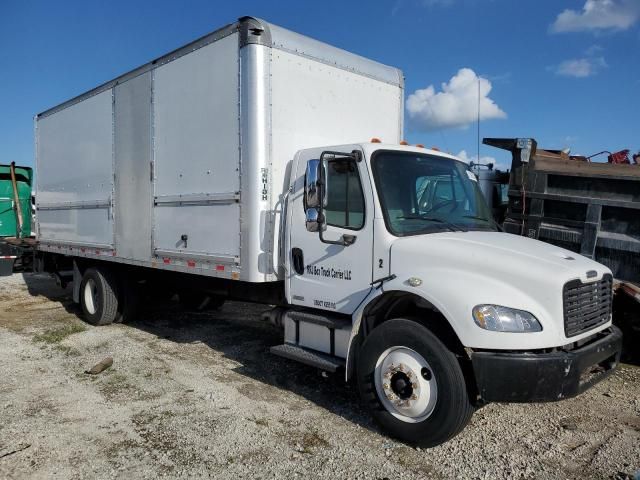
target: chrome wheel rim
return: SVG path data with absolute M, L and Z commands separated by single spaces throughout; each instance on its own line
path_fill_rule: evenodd
M 381 354 L 376 364 L 374 375 L 376 391 L 381 402 L 386 410 L 395 417 L 402 421 L 409 423 L 415 423 L 423 421 L 433 413 L 437 400 L 437 383 L 431 367 L 424 357 L 409 347 L 391 347 Z
M 83 296 L 84 294 L 84 303 L 88 313 L 92 315 L 97 312 L 98 299 L 96 282 L 91 278 L 89 278 L 86 283 L 84 289 Z

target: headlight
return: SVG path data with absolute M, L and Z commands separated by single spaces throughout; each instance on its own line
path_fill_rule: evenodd
M 494 331 L 523 333 L 526 332 L 537 332 L 542 330 L 540 323 L 531 313 L 524 311 L 496 305 L 479 305 L 474 307 L 472 312 L 475 323 L 480 327 L 484 329 Z

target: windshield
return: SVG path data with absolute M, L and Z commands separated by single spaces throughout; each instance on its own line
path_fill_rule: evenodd
M 445 231 L 496 230 L 497 226 L 493 219 L 475 178 L 464 163 L 451 159 L 432 155 L 393 151 L 380 151 L 375 153 L 372 159 L 373 173 L 387 227 L 391 233 L 397 236 L 403 236 Z

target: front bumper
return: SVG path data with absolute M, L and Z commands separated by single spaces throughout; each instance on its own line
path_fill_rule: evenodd
M 471 354 L 471 358 L 479 394 L 485 402 L 536 402 L 555 401 L 576 396 L 607 376 L 612 373 L 619 361 L 622 347 L 622 333 L 617 327 L 613 326 L 599 333 L 595 340 L 578 348 L 547 353 L 478 351 Z

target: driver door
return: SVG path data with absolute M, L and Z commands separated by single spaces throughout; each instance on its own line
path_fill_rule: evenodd
M 349 314 L 353 312 L 371 290 L 372 274 L 373 220 L 373 204 L 368 172 L 365 162 L 346 161 L 339 158 L 329 159 L 326 163 L 327 204 L 324 209 L 327 225 L 323 235 L 325 240 L 340 240 L 344 234 L 356 236 L 355 243 L 348 246 L 322 243 L 318 232 L 308 231 L 305 224 L 304 188 L 307 160 L 320 158 L 322 150 L 302 152 L 298 157 L 295 166 L 295 181 L 290 204 L 290 231 L 287 298 L 291 304 Z M 354 149 L 345 149 L 348 153 Z

